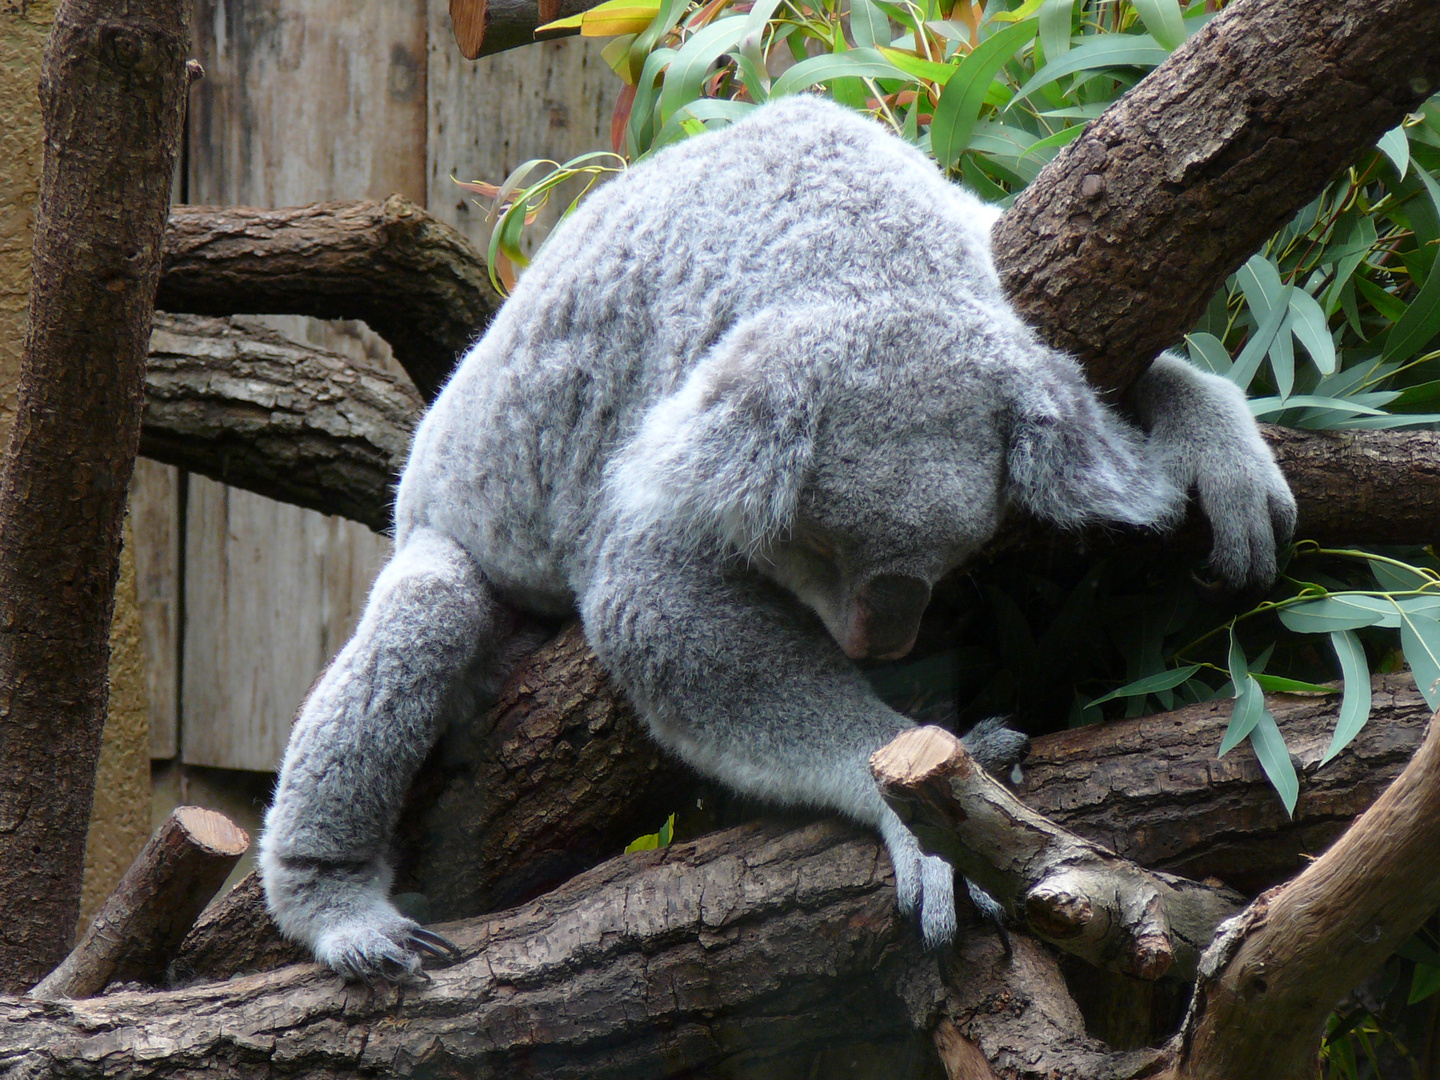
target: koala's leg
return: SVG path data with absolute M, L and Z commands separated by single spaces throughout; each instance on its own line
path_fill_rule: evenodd
M 515 626 L 510 611 L 497 601 L 471 557 L 450 539 L 434 531 L 419 530 L 407 539 L 376 580 L 357 632 L 318 680 L 297 716 L 261 843 L 260 864 L 269 909 L 284 934 L 311 947 L 317 958 L 347 978 L 401 980 L 419 975 L 421 952 L 435 952 L 442 942 L 403 916 L 389 902 L 388 844 L 409 784 L 451 714 L 465 708 L 485 659 L 499 654 Z
M 598 655 L 631 696 L 658 740 L 695 768 L 746 795 L 837 811 L 878 830 L 892 855 L 901 910 L 918 916 L 925 941 L 933 947 L 951 941 L 955 932 L 954 873 L 947 861 L 922 854 L 913 835 L 883 802 L 869 769 L 869 756 L 913 722 L 882 704 L 813 614 L 782 590 L 717 552 L 698 554 L 655 534 L 627 535 L 611 532 L 581 603 L 587 635 Z

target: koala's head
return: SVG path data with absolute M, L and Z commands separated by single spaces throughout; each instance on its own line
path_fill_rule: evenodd
M 866 309 L 819 305 L 805 312 L 768 310 L 739 324 L 704 356 L 678 391 L 655 406 L 611 475 L 611 490 L 634 514 L 669 522 L 697 542 L 719 541 L 816 612 L 836 642 L 850 658 L 897 659 L 911 649 L 934 582 L 978 551 L 998 528 L 1011 501 L 1066 526 L 1093 520 L 1154 520 L 1153 508 L 1135 506 L 1138 469 L 1134 447 L 1091 392 L 1072 361 L 1039 345 L 1009 313 L 961 307 L 945 312 L 903 301 Z

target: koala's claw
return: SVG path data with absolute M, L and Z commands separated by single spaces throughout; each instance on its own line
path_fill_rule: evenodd
M 382 985 L 404 985 L 431 981 L 421 966 L 425 955 L 453 962 L 461 957 L 460 949 L 444 938 L 406 919 L 398 918 L 384 928 L 359 920 L 341 924 L 326 931 L 315 945 L 315 956 L 347 981 L 361 982 L 375 990 Z
M 456 962 L 463 958 L 463 951 L 446 937 L 417 926 L 410 931 L 409 944 L 435 958 Z

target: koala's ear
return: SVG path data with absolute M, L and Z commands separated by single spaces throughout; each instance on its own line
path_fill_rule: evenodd
M 1161 527 L 1171 525 L 1183 514 L 1184 496 L 1167 477 L 1161 465 L 1148 456 L 1144 434 L 1100 401 L 1076 363 L 1066 355 L 1046 350 L 1038 363 L 1022 365 L 1014 374 L 1009 394 L 1007 455 L 1009 495 L 1035 516 L 1066 528 L 1107 521 Z
M 810 464 L 821 407 L 828 348 L 809 318 L 769 310 L 739 323 L 703 356 L 679 389 L 650 408 L 640 429 L 611 468 L 607 490 L 621 513 L 632 518 L 663 520 L 695 538 L 715 537 L 747 552 L 790 527 Z

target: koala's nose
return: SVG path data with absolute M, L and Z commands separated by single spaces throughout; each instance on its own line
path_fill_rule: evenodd
M 897 659 L 906 655 L 914 645 L 921 618 L 930 598 L 930 585 L 917 578 L 900 575 L 877 575 L 861 588 L 856 599 L 856 615 L 850 646 L 845 649 L 852 658 Z

